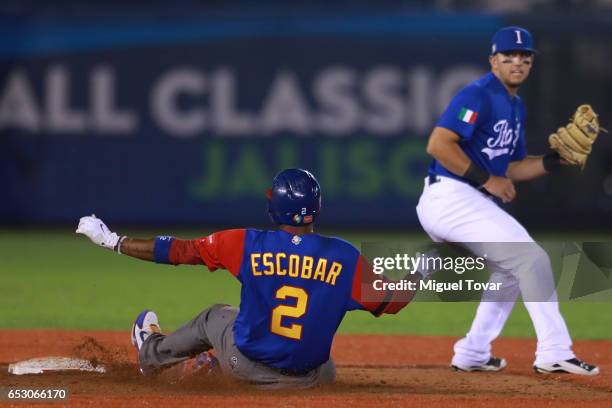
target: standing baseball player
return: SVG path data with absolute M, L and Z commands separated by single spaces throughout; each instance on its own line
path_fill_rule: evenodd
M 405 293 L 371 292 L 369 280 L 375 277 L 355 247 L 344 240 L 322 236 L 313 232 L 314 223 L 320 211 L 321 201 L 320 186 L 312 174 L 302 169 L 287 169 L 274 178 L 272 188 L 268 190 L 268 210 L 272 220 L 280 227 L 275 232 L 252 229 L 238 229 L 221 231 L 199 239 L 183 240 L 165 235 L 147 240 L 122 237 L 110 231 L 102 221 L 94 216 L 82 217 L 76 232 L 86 235 L 96 244 L 121 254 L 165 264 L 205 264 L 210 271 L 226 268 L 242 284 L 240 309 L 220 304 L 210 307 L 169 335 L 162 334 L 156 313 L 146 310 L 137 317 L 132 328 L 132 342 L 137 348 L 141 372 L 147 375 L 198 356 L 198 364 L 211 360 L 206 351 L 214 348 L 222 372 L 265 388 L 310 387 L 335 379 L 335 366 L 329 355 L 334 334 L 347 311 L 364 309 L 379 317 L 382 313 L 396 313 L 407 304 Z
M 491 71 L 462 89 L 452 100 L 438 121 L 429 139 L 427 151 L 433 158 L 417 208 L 418 217 L 422 226 L 434 241 L 461 243 L 480 256 L 487 254 L 492 281 L 503 283 L 502 292 L 491 298 L 484 294 L 469 332 L 455 344 L 452 368 L 462 371 L 500 371 L 507 365 L 506 360 L 491 355 L 491 343 L 501 332 L 519 293 L 522 293 L 526 308 L 534 325 L 538 341 L 533 369 L 540 373 L 563 372 L 584 375 L 597 375 L 599 368 L 577 359 L 572 350 L 572 342 L 563 318 L 560 313 L 548 254 L 537 245 L 523 226 L 495 202 L 511 202 L 516 196 L 514 183 L 533 179 L 550 173 L 563 164 L 558 152 L 552 152 L 544 156 L 527 156 L 525 137 L 525 109 L 517 93 L 519 87 L 527 78 L 534 62 L 534 48 L 531 34 L 522 27 L 507 27 L 499 30 L 492 39 L 492 50 L 489 59 Z M 524 293 L 535 288 L 542 298 L 537 299 Z M 534 243 L 521 246 L 498 244 L 511 242 Z M 564 164 L 579 164 L 569 161 L 562 155 Z M 568 135 L 562 127 L 559 134 Z

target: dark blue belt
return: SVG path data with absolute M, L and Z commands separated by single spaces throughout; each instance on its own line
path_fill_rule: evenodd
M 433 174 L 429 174 L 428 177 L 428 185 L 431 185 L 436 183 L 442 180 L 441 179 L 438 175 Z

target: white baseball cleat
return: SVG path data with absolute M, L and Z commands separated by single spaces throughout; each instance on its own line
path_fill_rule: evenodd
M 507 366 L 507 362 L 504 358 L 491 357 L 486 363 L 477 365 L 468 365 L 452 363 L 450 367 L 456 371 L 468 372 L 481 371 L 486 371 L 495 372 L 503 370 Z
M 598 375 L 600 372 L 599 367 L 588 364 L 585 362 L 576 358 L 573 358 L 568 360 L 550 363 L 540 364 L 532 366 L 537 373 L 542 373 L 546 374 L 553 373 L 566 373 L 589 376 Z
M 145 310 L 139 314 L 132 327 L 131 337 L 132 343 L 138 350 L 140 350 L 145 340 L 153 333 L 161 333 L 161 327 L 160 329 L 158 318 L 154 311 Z

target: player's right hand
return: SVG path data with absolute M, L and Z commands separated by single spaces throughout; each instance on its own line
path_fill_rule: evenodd
M 514 199 L 516 195 L 516 191 L 514 187 L 513 183 L 509 178 L 497 176 L 491 176 L 483 186 L 483 188 L 496 197 L 500 198 L 504 203 L 508 203 Z
M 88 237 L 94 243 L 107 249 L 114 250 L 119 242 L 120 238 L 116 233 L 110 231 L 103 221 L 93 214 L 90 216 L 81 217 L 76 233 L 82 234 Z

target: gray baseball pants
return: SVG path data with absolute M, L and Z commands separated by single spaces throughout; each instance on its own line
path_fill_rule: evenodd
M 219 361 L 222 372 L 227 375 L 254 384 L 260 388 L 275 389 L 291 387 L 296 388 L 309 388 L 322 383 L 331 382 L 335 379 L 335 365 L 331 358 L 324 364 L 304 374 L 296 375 L 263 364 L 249 359 L 242 354 L 235 345 L 232 327 L 240 309 L 227 305 L 217 304 L 205 310 L 171 334 L 167 335 L 153 333 L 147 338 L 139 352 L 139 361 L 145 371 L 169 367 L 194 357 L 200 353 L 214 348 L 215 354 Z

